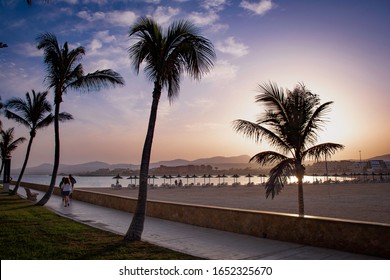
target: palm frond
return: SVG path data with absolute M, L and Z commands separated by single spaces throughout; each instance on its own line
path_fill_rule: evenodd
M 313 144 L 317 141 L 317 131 L 322 130 L 322 126 L 327 121 L 322 117 L 330 110 L 329 106 L 334 103 L 332 101 L 321 104 L 319 107 L 318 106 L 315 110 L 311 115 L 310 119 L 308 120 L 307 124 L 303 133 L 303 137 L 308 143 Z
M 72 120 L 74 119 L 72 115 L 69 113 L 65 112 L 61 112 L 60 114 L 59 112 L 59 121 L 63 122 L 67 121 Z
M 26 120 L 24 116 L 21 116 L 13 112 L 6 108 L 5 113 L 6 118 L 11 119 L 16 122 L 24 126 L 29 127 L 30 125 L 28 121 Z
M 286 158 L 280 162 L 274 167 L 270 170 L 270 176 L 266 183 L 265 187 L 266 191 L 266 198 L 267 198 L 271 195 L 272 199 L 281 192 L 287 182 L 288 177 L 292 175 L 292 172 L 294 168 L 294 160 L 290 158 Z
M 286 102 L 285 93 L 283 88 L 279 88 L 276 83 L 269 82 L 268 84 L 266 83 L 263 84 L 258 86 L 261 93 L 255 97 L 255 102 L 259 103 L 263 103 L 267 106 L 268 110 L 272 112 L 275 111 L 276 113 L 281 115 L 285 121 L 287 121 L 289 116 L 288 115 L 285 108 L 286 104 L 285 105 Z
M 90 91 L 95 90 L 99 90 L 103 88 L 107 88 L 111 86 L 120 86 L 124 85 L 124 81 L 120 74 L 110 69 L 105 70 L 98 70 L 94 72 L 81 77 L 75 81 L 69 84 L 69 88 L 70 87 L 74 89 L 81 90 L 79 89 Z
M 261 152 L 257 154 L 250 159 L 250 162 L 255 162 L 262 166 L 265 165 L 271 165 L 275 163 L 276 162 L 280 162 L 285 160 L 288 158 L 284 155 L 273 151 L 264 151 L 266 152 Z
M 269 129 L 264 126 L 260 124 L 240 119 L 233 121 L 233 128 L 237 133 L 241 133 L 245 136 L 253 140 L 257 143 L 261 142 L 264 138 L 269 141 L 271 145 L 282 150 L 284 152 L 289 152 L 290 148 L 287 143 L 285 143 L 281 137 Z M 269 123 L 266 119 L 263 123 Z
M 312 147 L 306 150 L 303 155 L 304 158 L 312 158 L 316 160 L 317 161 L 321 159 L 323 157 L 329 159 L 336 151 L 344 149 L 344 145 L 333 143 L 323 143 Z
M 16 98 L 10 99 L 5 105 L 6 109 L 5 113 L 7 118 L 11 119 L 19 123 L 32 130 L 35 130 L 41 126 L 40 123 L 43 119 L 45 119 L 47 114 L 50 114 L 52 108 L 50 104 L 46 98 L 49 92 L 40 92 L 36 93 L 33 89 L 31 96 L 29 92 L 26 93 L 26 99 Z

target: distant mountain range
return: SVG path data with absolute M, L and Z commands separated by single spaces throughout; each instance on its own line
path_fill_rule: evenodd
M 387 155 L 378 156 L 368 159 L 370 160 L 377 160 L 390 161 L 390 154 L 385 154 Z
M 224 157 L 220 156 L 216 157 L 196 159 L 192 161 L 181 159 L 151 163 L 150 168 L 158 167 L 162 165 L 167 166 L 198 165 L 211 165 L 222 169 L 237 168 L 244 168 L 250 166 L 254 166 L 254 164 L 249 164 L 250 157 L 247 155 L 240 155 L 242 156 Z M 70 165 L 66 164 L 60 164 L 58 173 L 69 174 L 75 174 L 91 172 L 101 169 L 126 169 L 137 170 L 141 166 L 132 164 L 110 164 L 98 161 L 97 161 L 87 163 Z M 50 175 L 53 168 L 53 164 L 46 163 L 38 166 L 26 168 L 25 175 Z M 20 173 L 20 169 L 13 169 L 11 173 L 16 174 Z
M 182 159 L 179 159 L 167 161 L 161 161 L 150 164 L 150 168 L 155 168 L 162 165 L 167 166 L 199 165 L 211 165 L 220 169 L 240 168 L 253 167 L 255 168 L 259 166 L 254 163 L 248 163 L 251 157 L 247 155 L 243 155 L 239 156 L 227 157 L 220 156 L 208 158 L 203 158 L 191 161 Z M 93 172 L 100 169 L 128 169 L 135 170 L 139 169 L 139 165 L 131 164 L 110 164 L 98 161 L 91 162 L 80 164 L 71 165 L 65 164 L 60 164 L 58 174 L 77 174 L 89 172 Z M 46 163 L 38 166 L 27 168 L 25 172 L 26 175 L 50 175 L 53 168 L 52 164 Z M 390 161 L 390 154 L 378 156 L 368 159 L 369 160 L 379 160 Z M 16 174 L 20 173 L 20 169 L 13 169 L 11 173 Z

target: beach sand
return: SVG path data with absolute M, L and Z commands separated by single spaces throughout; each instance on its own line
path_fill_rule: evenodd
M 305 185 L 304 190 L 305 215 L 373 222 L 390 224 L 390 183 L 360 183 L 356 184 Z M 280 194 L 273 199 L 269 198 L 265 199 L 265 191 L 263 186 L 244 186 L 234 187 L 230 186 L 218 187 L 215 186 L 211 187 L 174 188 L 170 189 L 163 188 L 148 189 L 148 199 L 153 200 L 222 207 L 266 211 L 297 214 L 298 209 L 297 186 L 286 186 Z M 115 190 L 110 188 L 84 188 L 87 190 L 116 195 L 137 198 L 138 193 L 138 189 L 133 189 L 123 188 L 119 190 Z

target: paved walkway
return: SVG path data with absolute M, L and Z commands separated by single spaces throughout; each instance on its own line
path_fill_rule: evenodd
M 207 259 L 215 259 L 224 260 L 231 259 L 235 260 L 242 259 L 248 259 L 255 260 L 259 259 L 270 260 L 286 259 L 289 260 L 320 260 L 324 259 L 331 260 L 350 260 L 359 259 L 363 260 L 376 259 L 374 257 L 333 250 L 255 237 L 250 236 L 194 226 L 150 217 L 146 217 L 144 231 L 142 237 L 144 241 L 177 251 Z M 123 235 L 125 234 L 130 224 L 133 214 L 75 200 L 72 199 L 70 207 L 63 207 L 62 200 L 59 196 L 52 195 L 46 207 L 64 216 L 89 225 Z M 24 189 L 20 188 L 20 194 L 24 197 Z M 44 193 L 39 192 L 38 200 Z

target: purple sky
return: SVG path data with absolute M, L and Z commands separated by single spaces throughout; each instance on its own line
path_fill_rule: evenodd
M 31 8 L 23 1 L 2 0 L 0 4 L 0 41 L 8 44 L 8 48 L 0 49 L 0 93 L 3 102 L 12 97 L 23 97 L 28 90 L 43 91 L 47 89 L 44 83 L 45 70 L 42 53 L 35 48 L 35 37 L 44 32 L 53 32 L 61 43 L 68 42 L 71 47 L 82 45 L 87 49 L 82 62 L 87 72 L 110 67 L 125 77 L 126 87 L 90 93 L 68 92 L 61 106 L 63 110 L 73 114 L 75 120 L 61 125 L 61 162 L 72 164 L 98 160 L 113 163 L 139 164 L 149 116 L 153 84 L 147 81 L 142 72 L 137 76 L 130 66 L 127 50 L 131 43 L 127 36 L 129 28 L 139 16 L 152 16 L 164 26 L 178 19 L 188 19 L 201 28 L 202 34 L 211 40 L 216 48 L 217 61 L 213 71 L 199 82 L 183 79 L 179 97 L 171 106 L 164 92 L 160 104 L 151 161 L 167 160 L 181 158 L 190 160 L 203 157 L 220 156 L 251 155 L 270 148 L 265 142 L 259 145 L 233 131 L 231 122 L 239 118 L 253 121 L 265 109 L 254 103 L 257 85 L 271 80 L 280 86 L 291 89 L 300 82 L 319 95 L 322 102 L 334 101 L 325 131 L 321 132 L 319 142 L 330 141 L 346 145 L 345 150 L 336 154 L 332 159 L 358 159 L 360 149 L 364 158 L 390 153 L 390 131 L 389 127 L 390 113 L 389 75 L 390 71 L 390 32 L 389 1 L 229 1 L 225 0 L 203 1 L 108 1 L 100 0 L 35 2 Z M 34 143 L 29 166 L 53 161 L 54 153 L 53 127 L 39 131 Z M 28 136 L 27 130 L 2 117 L 3 128 L 16 126 L 16 136 Z M 20 166 L 25 153 L 26 143 L 13 154 L 13 168 Z M 54 98 L 50 92 L 50 102 Z

